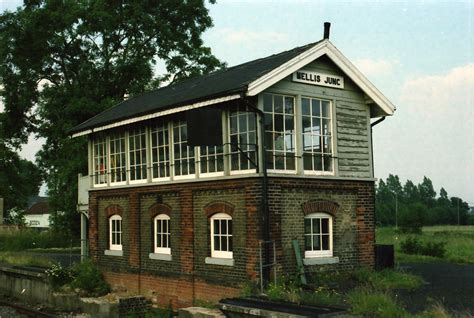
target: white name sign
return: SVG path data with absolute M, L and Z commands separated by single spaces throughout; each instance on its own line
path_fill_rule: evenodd
M 315 85 L 322 86 L 337 88 L 342 89 L 344 88 L 344 78 L 340 76 L 332 75 L 316 72 L 301 70 L 294 72 L 292 77 L 293 81 L 298 82 Z

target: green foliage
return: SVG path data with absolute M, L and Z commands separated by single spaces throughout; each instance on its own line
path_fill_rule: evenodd
M 445 253 L 442 261 L 457 263 L 474 263 L 474 226 L 431 226 L 422 228 L 422 234 L 416 236 L 420 242 L 445 243 L 444 247 Z M 439 258 L 420 254 L 408 254 L 402 251 L 401 247 L 401 243 L 414 236 L 409 234 L 398 232 L 394 228 L 384 227 L 376 229 L 376 242 L 379 244 L 393 244 L 395 247 L 395 256 L 397 262 L 430 262 L 439 261 Z
M 15 208 L 10 209 L 7 213 L 8 217 L 6 219 L 6 223 L 15 225 L 24 226 L 26 225 L 25 211 L 23 209 L 15 207 Z
M 53 264 L 49 269 L 45 270 L 45 273 L 53 289 L 57 290 L 61 287 L 71 282 L 73 278 L 72 274 L 69 268 L 64 268 L 61 264 L 57 263 L 58 264 Z
M 0 262 L 5 263 L 16 266 L 22 266 L 45 267 L 51 267 L 51 260 L 45 258 L 40 256 L 29 254 L 31 253 L 17 252 L 13 252 L 10 251 L 6 252 L 0 252 Z
M 400 289 L 413 290 L 418 289 L 422 285 L 422 281 L 421 277 L 412 274 L 399 271 L 386 269 L 381 271 L 375 271 L 369 270 L 365 268 L 361 268 L 354 272 L 355 278 L 360 284 L 366 284 L 370 285 L 373 289 L 380 290 L 386 290 Z
M 71 240 L 67 235 L 52 231 L 47 231 L 39 232 L 35 230 L 25 228 L 20 231 L 7 234 L 0 234 L 0 251 L 19 251 L 37 248 L 66 247 L 77 246 L 79 242 Z
M 468 224 L 468 204 L 459 198 L 453 197 L 449 199 L 445 189 L 441 188 L 439 198 L 436 198 L 436 192 L 430 179 L 424 176 L 422 183 L 416 185 L 408 179 L 403 187 L 402 187 L 398 176 L 390 175 L 386 180 L 380 180 L 376 188 L 376 219 L 378 225 L 387 226 L 392 226 L 397 224 L 397 213 L 398 215 L 398 225 L 405 231 L 413 233 L 419 233 L 420 226 L 443 224 L 461 224 Z
M 7 212 L 13 209 L 24 209 L 27 207 L 28 197 L 30 196 L 37 195 L 42 181 L 42 177 L 39 168 L 30 161 L 20 158 L 18 154 L 10 147 L 6 143 L 2 129 L 2 113 L 0 113 L 0 197 L 4 197 L 4 208 Z
M 409 315 L 404 308 L 396 302 L 392 296 L 389 293 L 376 291 L 366 288 L 358 288 L 348 293 L 348 301 L 351 306 L 350 312 L 353 314 L 367 317 L 396 318 L 406 317 Z
M 101 273 L 97 267 L 89 260 L 87 260 L 82 262 L 75 265 L 72 269 L 72 276 L 73 278 L 69 285 L 72 288 L 80 291 L 80 294 L 88 295 L 93 296 L 98 296 L 106 294 L 110 291 L 110 287 L 105 281 Z
M 33 133 L 46 140 L 37 157 L 38 164 L 45 176 L 52 211 L 63 211 L 52 218 L 55 229 L 77 235 L 79 230 L 76 210 L 77 198 L 77 173 L 87 173 L 86 138 L 69 138 L 68 133 L 70 129 L 108 108 L 122 101 L 125 96 L 132 96 L 169 82 L 174 83 L 190 77 L 208 73 L 224 66 L 212 54 L 210 49 L 203 45 L 202 34 L 213 25 L 204 1 L 172 1 L 147 3 L 128 1 L 116 2 L 92 0 L 64 1 L 24 1 L 24 5 L 15 11 L 0 13 L 0 84 L 3 88 L 0 93 L 6 111 L 0 115 L 0 137 L 11 149 L 17 149 Z M 0 185 L 16 184 L 27 185 L 14 177 L 5 178 L 11 182 L 3 183 L 0 175 Z M 165 74 L 154 74 L 157 62 L 166 66 Z
M 445 256 L 446 250 L 446 242 L 426 242 L 424 243 L 415 237 L 410 237 L 401 242 L 401 252 L 408 254 L 417 254 L 435 257 L 442 258 Z

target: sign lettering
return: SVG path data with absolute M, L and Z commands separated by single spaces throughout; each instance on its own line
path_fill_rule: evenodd
M 301 70 L 297 70 L 299 71 L 294 72 L 292 77 L 293 81 L 303 83 L 314 85 L 330 87 L 342 89 L 344 88 L 344 78 L 340 76 L 332 75 L 316 72 Z

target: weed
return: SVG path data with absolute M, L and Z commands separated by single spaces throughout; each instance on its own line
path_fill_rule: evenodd
M 361 287 L 363 288 L 357 288 L 348 293 L 348 301 L 351 306 L 351 313 L 358 315 L 369 317 L 392 318 L 405 317 L 409 315 L 404 308 L 396 302 L 390 294 L 386 292 L 375 291 L 368 288 Z
M 98 296 L 107 294 L 110 290 L 109 285 L 105 281 L 96 265 L 89 260 L 84 261 L 84 262 L 76 264 L 72 269 L 72 274 L 73 280 L 69 284 L 71 288 L 75 289 L 79 289 L 81 293 L 88 295 Z

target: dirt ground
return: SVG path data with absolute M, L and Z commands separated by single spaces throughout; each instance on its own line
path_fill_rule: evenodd
M 419 275 L 424 279 L 425 283 L 421 288 L 413 292 L 403 292 L 398 295 L 407 308 L 411 312 L 415 312 L 423 310 L 431 304 L 438 302 L 450 310 L 462 312 L 470 312 L 474 315 L 474 265 L 460 265 L 448 263 L 410 263 L 401 265 L 401 269 Z

